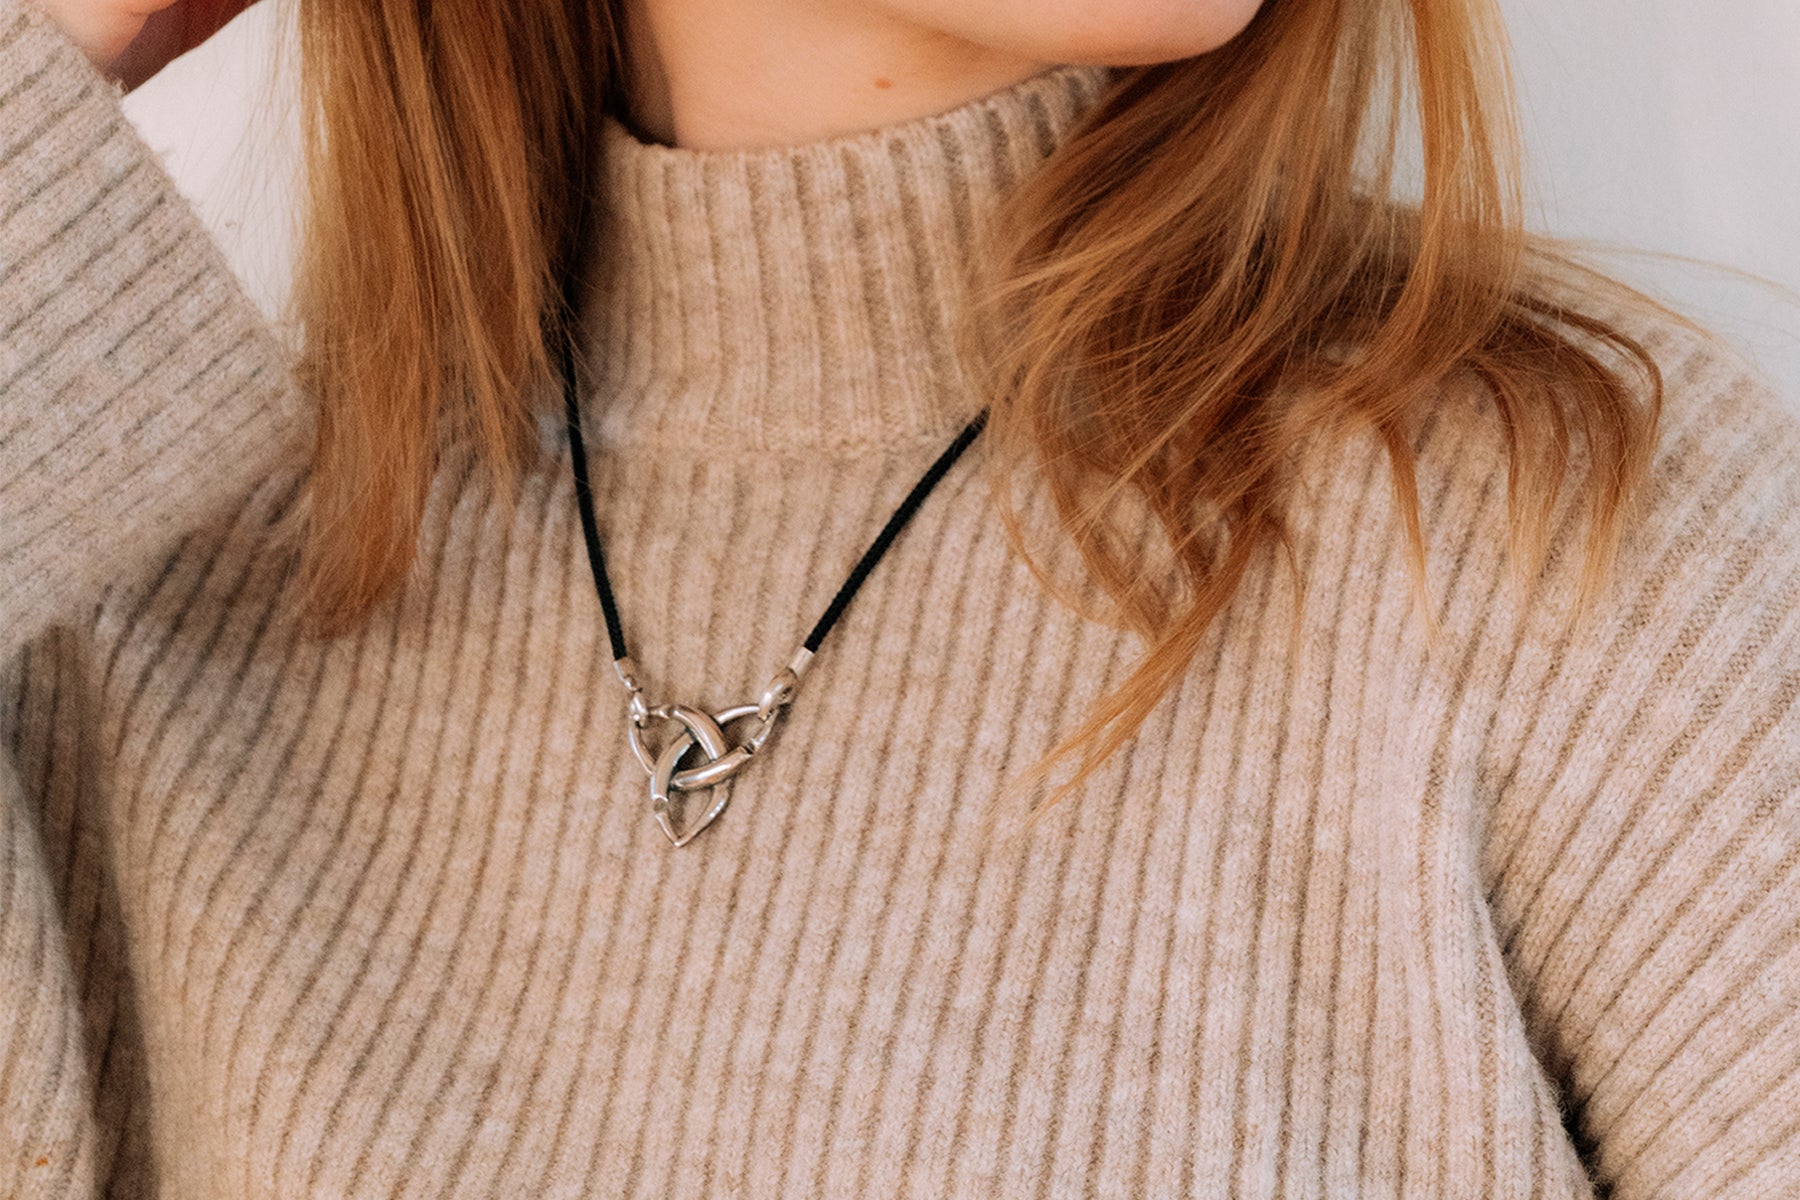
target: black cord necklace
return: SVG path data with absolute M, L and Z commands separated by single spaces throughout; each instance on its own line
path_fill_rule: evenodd
M 675 846 L 683 846 L 722 813 L 729 799 L 728 780 L 768 742 L 781 711 L 792 701 L 810 660 L 880 559 L 935 486 L 984 429 L 988 410 L 981 410 L 913 486 L 854 567 L 787 666 L 777 672 L 755 701 L 711 713 L 683 704 L 648 705 L 629 654 L 599 540 L 579 408 L 577 374 L 572 338 L 562 338 L 560 360 L 575 490 L 588 557 L 606 625 L 615 671 L 628 693 L 628 739 L 633 752 L 650 777 L 651 809 L 659 826 Z M 708 807 L 697 816 L 679 823 L 671 798 L 674 793 L 713 789 Z M 673 723 L 680 732 L 654 753 L 645 741 L 645 729 L 652 720 Z M 754 716 L 757 724 L 747 738 L 733 746 L 723 727 Z M 707 761 L 682 769 L 680 762 L 697 746 Z

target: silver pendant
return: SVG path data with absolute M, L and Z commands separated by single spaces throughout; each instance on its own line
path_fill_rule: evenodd
M 652 816 L 674 846 L 684 846 L 719 817 L 730 801 L 730 781 L 770 739 L 780 714 L 792 699 L 800 676 L 812 654 L 802 649 L 794 663 L 777 674 L 756 702 L 729 707 L 713 713 L 683 704 L 646 705 L 627 658 L 614 663 L 630 694 L 628 739 L 634 754 L 648 774 Z M 679 725 L 679 732 L 658 750 L 652 750 L 645 737 L 645 727 L 653 720 Z M 727 726 L 756 717 L 756 727 L 745 740 L 734 745 L 725 732 Z M 705 808 L 689 818 L 681 793 L 708 791 Z M 706 760 L 683 769 L 681 762 L 697 749 Z
M 630 727 L 629 736 L 633 750 L 650 775 L 651 811 L 660 828 L 675 846 L 683 846 L 719 816 L 729 802 L 729 781 L 764 743 L 773 728 L 773 718 L 762 723 L 747 742 L 732 746 L 723 727 L 758 713 L 757 704 L 735 706 L 710 715 L 690 706 L 675 704 L 649 708 L 647 717 L 677 723 L 682 731 L 652 756 L 636 723 Z M 707 805 L 698 815 L 677 825 L 675 793 L 710 791 Z M 684 769 L 678 769 L 682 760 L 697 747 L 707 761 Z

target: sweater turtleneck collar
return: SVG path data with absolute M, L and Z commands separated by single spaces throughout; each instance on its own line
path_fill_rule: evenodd
M 1038 164 L 1098 98 L 1110 75 L 1104 67 L 1060 67 L 941 114 L 803 145 L 709 152 L 645 144 L 614 120 L 605 125 L 602 212 L 584 317 L 584 348 L 591 370 L 583 423 L 600 445 L 848 453 L 946 440 L 979 407 L 956 360 L 953 329 L 967 291 L 964 271 L 982 224 L 1008 187 Z

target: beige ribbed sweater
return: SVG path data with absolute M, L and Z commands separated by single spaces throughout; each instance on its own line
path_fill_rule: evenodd
M 1577 1197 L 1759 1197 L 1800 1193 L 1800 430 L 1717 348 L 1668 326 L 1644 327 L 1669 374 L 1669 421 L 1651 496 L 1598 618 L 1567 636 L 1572 533 L 1536 596 L 1506 587 L 1502 437 L 1482 404 L 1447 393 L 1420 441 L 1439 650 L 1425 640 L 1378 446 L 1352 441 L 1314 463 L 1294 523 L 1310 591 L 1291 642 L 1292 589 L 1277 563 L 1259 566 L 1184 678 L 1129 747 L 1028 837 L 986 837 L 978 815 L 1134 658 L 1133 639 L 1060 608 L 1006 549 L 974 451 L 938 488 L 829 639 L 770 749 L 742 775 L 720 822 L 677 852 L 650 820 L 645 775 L 629 752 L 555 415 L 518 508 L 506 513 L 477 479 L 440 478 L 411 588 L 359 634 L 325 645 L 300 640 L 283 614 L 286 531 L 309 420 L 273 338 L 96 73 L 22 0 L 0 0 L 0 619 L 7 659 L 0 807 L 0 1196 L 179 1197 Z M 612 213 L 587 339 L 597 506 L 626 624 L 653 700 L 740 703 L 785 661 L 875 528 L 972 409 L 949 350 L 960 268 L 999 189 L 1045 154 L 1104 78 L 1064 69 L 947 114 L 816 146 L 724 154 L 644 147 L 614 129 L 606 184 Z

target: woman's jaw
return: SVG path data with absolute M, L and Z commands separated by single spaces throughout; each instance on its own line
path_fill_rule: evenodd
M 698 149 L 724 150 L 814 141 L 941 112 L 1065 63 L 1125 66 L 1170 61 L 1207 52 L 1237 36 L 1255 14 L 1259 0 L 653 0 L 625 0 L 630 123 L 645 140 Z

